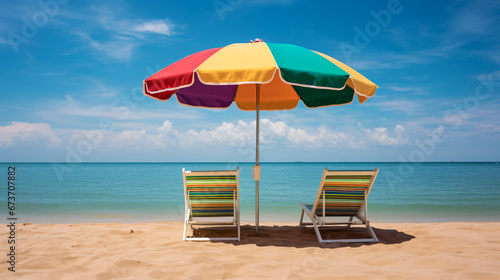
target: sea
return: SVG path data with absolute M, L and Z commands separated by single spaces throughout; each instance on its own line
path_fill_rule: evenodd
M 19 223 L 93 223 L 108 222 L 128 223 L 182 221 L 184 216 L 184 203 L 182 169 L 195 171 L 240 169 L 240 206 L 242 223 L 253 223 L 255 218 L 255 182 L 252 177 L 252 163 L 239 163 L 235 162 L 197 163 L 186 162 L 182 163 L 0 163 L 0 179 L 4 187 L 0 217 L 4 220 L 15 217 Z M 380 170 L 368 199 L 368 217 L 371 222 L 453 222 L 470 221 L 487 222 L 500 221 L 500 165 L 496 162 L 426 162 L 422 163 L 382 162 L 263 162 L 259 192 L 260 211 L 260 222 L 277 222 L 298 223 L 301 211 L 298 202 L 313 203 L 324 168 L 331 170 L 373 170 L 376 166 Z M 9 167 L 15 167 L 14 178 L 9 177 Z

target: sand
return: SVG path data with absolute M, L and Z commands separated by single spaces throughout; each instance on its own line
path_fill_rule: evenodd
M 242 226 L 242 242 L 186 242 L 182 240 L 182 222 L 159 222 L 144 224 L 31 224 L 19 225 L 16 229 L 16 272 L 7 271 L 7 243 L 8 233 L 4 228 L 1 232 L 2 263 L 0 267 L 0 279 L 202 279 L 500 279 L 500 223 L 381 223 L 372 225 L 381 242 L 365 244 L 359 243 L 319 244 L 312 229 L 300 229 L 295 225 L 277 225 L 268 223 L 261 226 L 261 237 L 255 237 L 254 227 L 247 225 Z M 345 237 L 345 230 L 327 230 L 326 235 L 338 234 Z

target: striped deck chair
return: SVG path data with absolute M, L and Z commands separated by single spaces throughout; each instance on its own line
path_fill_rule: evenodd
M 378 239 L 369 224 L 367 217 L 367 197 L 378 173 L 378 167 L 371 171 L 329 171 L 325 168 L 316 198 L 314 204 L 304 204 L 299 201 L 302 211 L 299 224 L 299 229 L 303 226 L 313 226 L 320 243 L 345 242 L 378 242 Z M 336 239 L 324 240 L 320 234 L 319 227 L 323 227 L 335 225 L 345 225 L 349 228 L 353 225 L 359 225 L 364 224 L 372 238 L 368 239 Z M 326 222 L 327 217 L 350 217 L 347 222 Z M 312 223 L 303 223 L 304 212 L 309 217 Z M 360 221 L 353 221 L 354 218 Z
M 231 240 L 240 241 L 240 223 L 239 200 L 239 167 L 234 171 L 186 171 L 183 168 L 184 191 L 185 199 L 185 219 L 183 240 Z M 237 227 L 237 237 L 186 237 L 187 226 L 193 227 L 193 225 L 206 225 L 215 226 L 232 225 Z

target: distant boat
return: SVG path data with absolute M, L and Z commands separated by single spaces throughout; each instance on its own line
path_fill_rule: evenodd
M 451 159 L 451 163 L 453 163 L 453 159 Z

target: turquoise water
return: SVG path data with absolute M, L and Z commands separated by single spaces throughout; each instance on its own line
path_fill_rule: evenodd
M 252 163 L 84 163 L 78 164 L 16 163 L 16 215 L 21 222 L 42 223 L 182 221 L 184 212 L 182 168 L 189 170 L 220 170 L 240 168 L 241 212 L 243 222 L 254 222 L 255 184 L 251 176 Z M 297 201 L 313 202 L 324 168 L 335 170 L 358 170 L 379 168 L 380 172 L 368 200 L 368 212 L 371 222 L 395 222 L 500 221 L 500 164 L 492 163 L 423 163 L 419 164 L 387 163 L 262 163 L 262 175 L 260 187 L 260 221 L 281 222 L 298 222 L 300 211 Z M 0 179 L 4 184 L 7 195 L 7 167 L 13 164 L 0 163 Z M 6 218 L 8 211 L 5 197 L 3 210 L 1 216 Z

